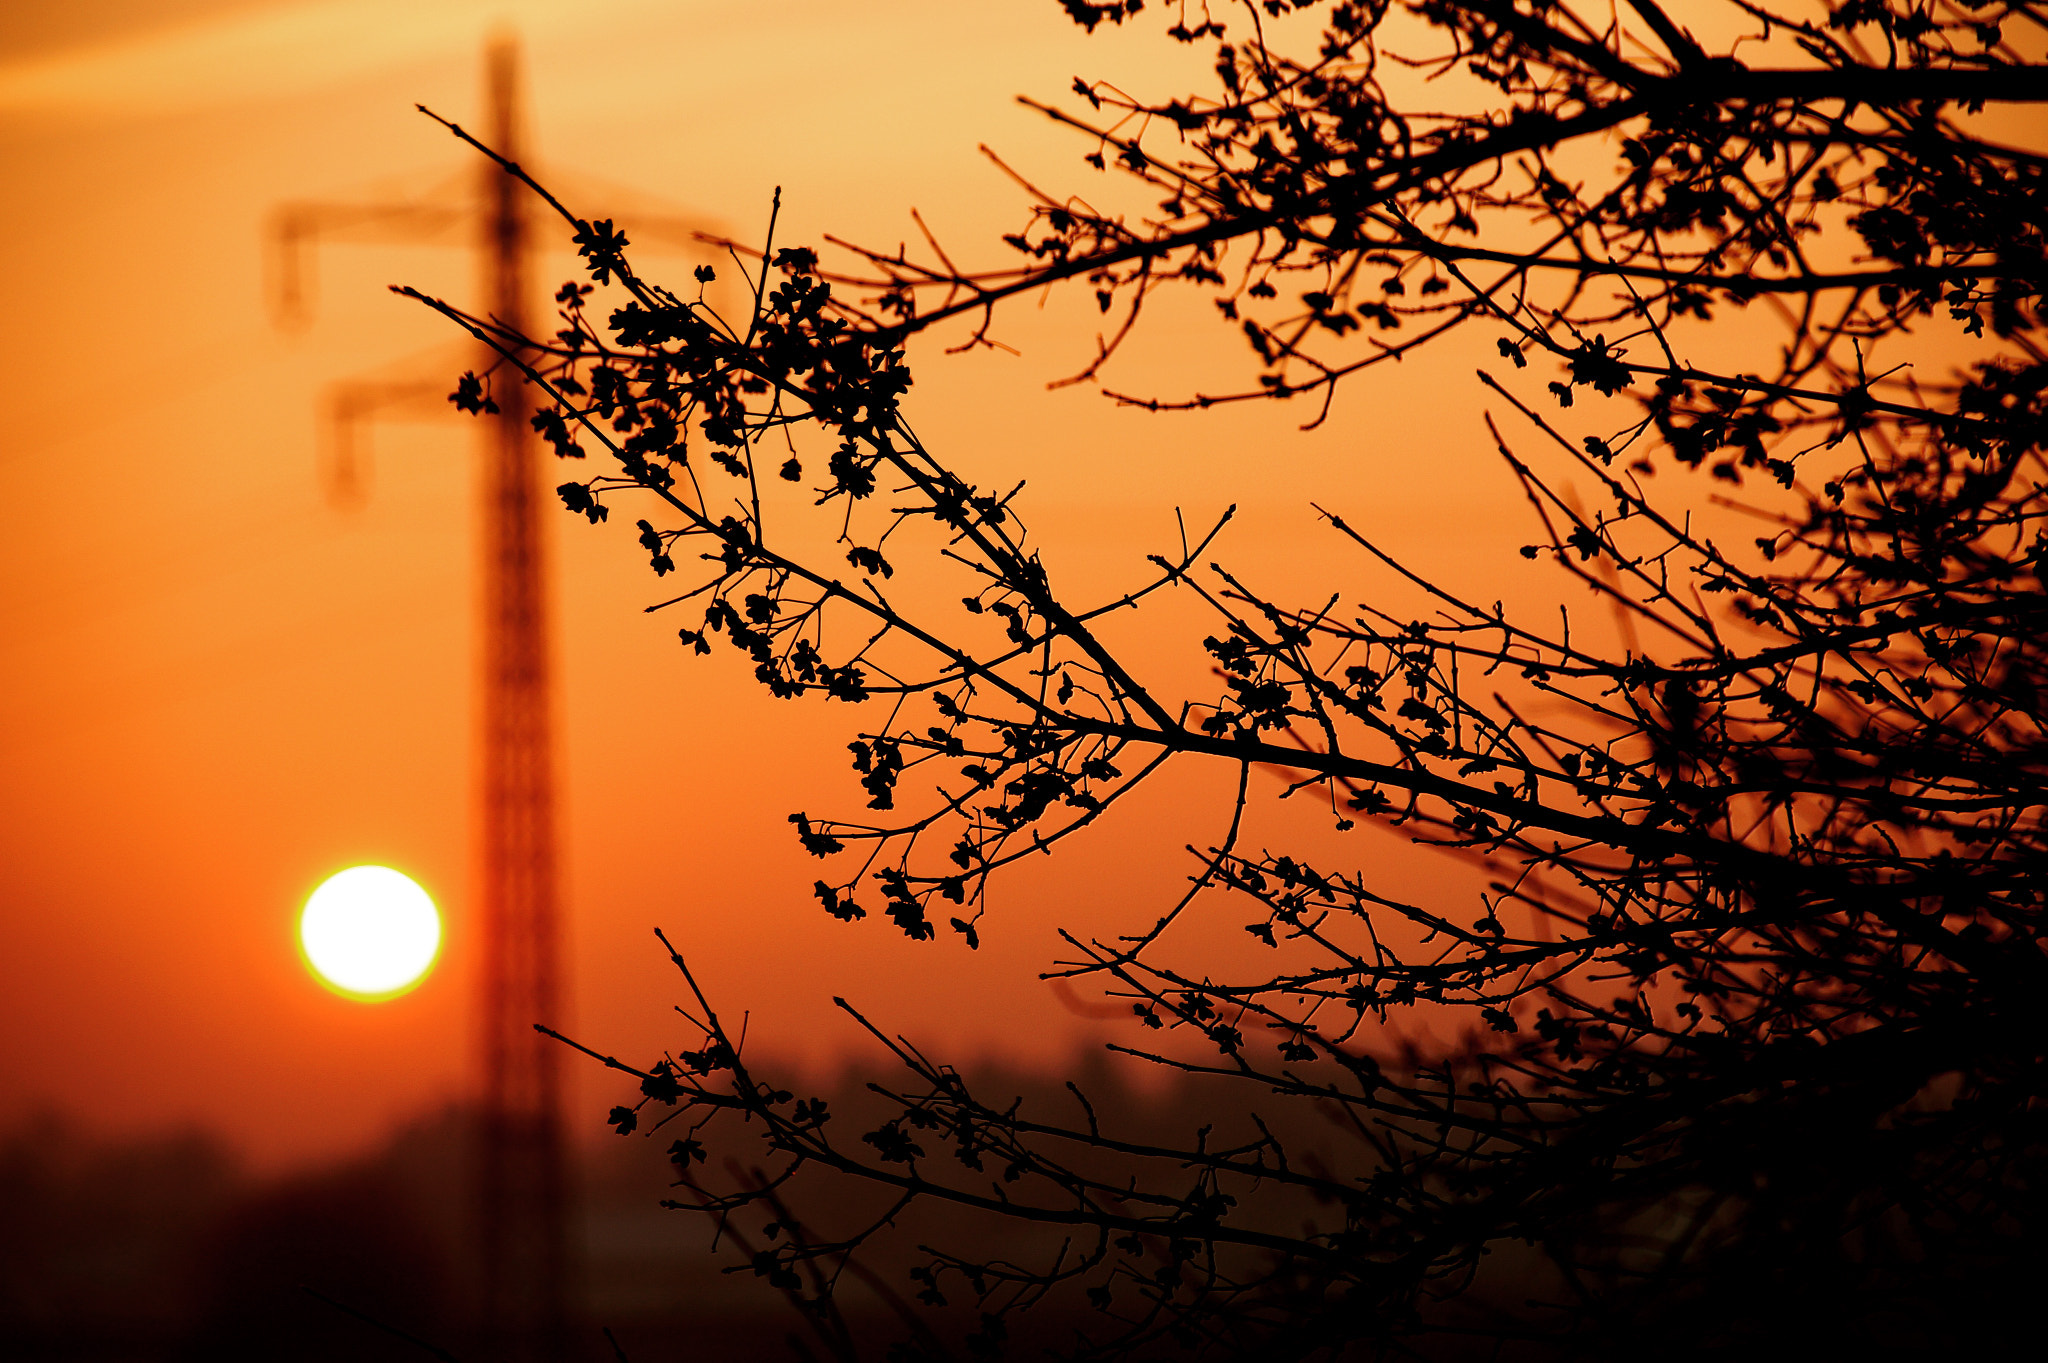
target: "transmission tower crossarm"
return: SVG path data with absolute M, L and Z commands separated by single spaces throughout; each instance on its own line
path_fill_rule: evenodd
M 313 268 L 307 245 L 324 239 L 423 242 L 448 234 L 473 218 L 469 208 L 420 202 L 360 203 L 302 201 L 285 203 L 272 211 L 266 235 L 270 305 L 281 324 L 299 325 L 310 318 Z

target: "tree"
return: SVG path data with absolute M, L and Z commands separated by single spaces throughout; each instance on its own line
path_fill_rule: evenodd
M 1138 222 L 1034 187 L 1013 265 L 966 272 L 945 256 L 767 245 L 741 264 L 752 305 L 735 319 L 636 274 L 620 232 L 563 208 L 593 281 L 562 288 L 558 334 L 534 339 L 429 299 L 503 357 L 453 395 L 467 409 L 523 378 L 549 403 L 534 424 L 574 471 L 561 499 L 593 523 L 637 496 L 639 538 L 699 654 L 723 637 L 777 696 L 849 702 L 871 817 L 791 816 L 826 912 L 852 921 L 875 907 L 912 940 L 981 936 L 985 886 L 1015 860 L 1078 835 L 1126 793 L 1177 763 L 1229 764 L 1241 815 L 1265 766 L 1347 828 L 1373 819 L 1496 871 L 1481 904 L 1402 903 L 1312 854 L 1217 844 L 1152 932 L 1107 940 L 1077 925 L 1063 972 L 1129 1002 L 1152 1058 L 1263 1103 L 1328 1113 L 1351 1143 L 1342 1164 L 1296 1160 L 1278 1126 L 1234 1147 L 1157 1145 L 1004 1107 L 901 1041 L 890 1118 L 861 1132 L 754 1072 L 678 953 L 701 1037 L 637 1074 L 646 1100 L 614 1123 L 665 1122 L 692 1202 L 731 1227 L 775 1222 L 752 1266 L 824 1311 L 838 1268 L 900 1207 L 931 1199 L 1061 1231 L 1061 1250 L 1033 1263 L 928 1249 L 912 1272 L 928 1302 L 965 1295 L 983 1315 L 967 1347 L 995 1353 L 1015 1312 L 1066 1291 L 1096 1308 L 1083 1353 L 1281 1358 L 1440 1350 L 1476 1336 L 1513 1353 L 1732 1352 L 1794 1332 L 1822 1351 L 1955 1341 L 2008 1323 L 2043 1201 L 2044 778 L 2047 360 L 2038 342 L 2048 164 L 2000 112 L 2048 99 L 2037 7 L 1949 0 L 1692 6 L 1704 40 L 1651 0 L 1616 9 L 1543 0 L 1266 0 L 1236 7 L 1168 6 L 1166 39 L 1214 48 L 1214 89 L 1156 103 L 1077 81 L 1087 163 L 1164 199 Z M 1071 280 L 1119 324 L 1080 377 L 1154 408 L 1279 399 L 1326 405 L 1348 376 L 1474 327 L 1497 344 L 1488 423 L 1543 532 L 1522 554 L 1601 596 L 1627 625 L 1610 645 L 1459 596 L 1331 514 L 1330 527 L 1429 601 L 1429 616 L 1270 600 L 1205 560 L 1215 531 L 1154 560 L 1157 575 L 1109 601 L 1076 601 L 1034 556 L 1015 495 L 975 485 L 906 419 L 907 338 L 955 317 L 986 331 L 1007 298 Z M 1161 289 L 1204 292 L 1256 355 L 1257 382 L 1228 393 L 1128 394 L 1104 377 Z M 1178 694 L 1103 637 L 1102 619 L 1170 590 L 1205 603 L 1217 689 Z M 820 1231 L 783 1204 L 807 1169 L 883 1188 L 891 1201 L 872 1223 Z M 1192 971 L 1164 950 L 1198 899 L 1248 913 L 1246 949 Z M 1412 1011 L 1472 1020 L 1456 1046 L 1397 1052 L 1383 1027 Z M 1062 0 L 1084 28 L 1137 20 L 1139 0 Z M 704 1157 L 717 1139 L 768 1163 L 730 1183 Z M 958 612 L 898 604 L 906 580 L 919 598 L 966 580 Z M 1730 502 L 1762 528 L 1738 545 Z M 1768 355 L 1755 371 L 1695 356 Z

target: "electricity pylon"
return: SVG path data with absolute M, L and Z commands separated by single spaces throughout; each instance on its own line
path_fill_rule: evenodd
M 536 1032 L 533 1023 L 562 1018 L 552 699 L 544 546 L 540 516 L 540 454 L 532 433 L 526 384 L 498 383 L 500 413 L 490 419 L 483 479 L 483 668 L 481 948 L 483 959 L 479 1013 L 486 1091 L 480 1154 L 478 1226 L 485 1263 L 485 1325 L 502 1359 L 561 1357 L 568 1273 L 567 1194 L 560 1107 L 559 1047 Z M 529 236 L 525 187 L 493 164 L 485 163 L 482 247 L 490 312 L 510 334 L 526 336 Z M 522 159 L 515 48 L 504 40 L 491 45 L 487 59 L 490 143 L 515 165 Z
M 483 1079 L 475 1161 L 475 1222 L 485 1343 L 494 1358 L 509 1363 L 549 1363 L 563 1356 L 572 1265 L 567 1230 L 569 1193 L 560 1108 L 559 1047 L 534 1032 L 534 1022 L 565 1022 L 557 858 L 552 684 L 542 511 L 542 454 L 531 430 L 532 399 L 514 374 L 492 386 L 498 414 L 486 417 L 482 476 L 482 649 L 478 827 L 480 966 L 473 1027 Z M 526 336 L 532 234 L 524 186 L 485 160 L 475 206 L 288 204 L 275 217 L 275 241 L 285 249 L 278 286 L 285 309 L 304 306 L 297 248 L 306 238 L 337 233 L 414 240 L 441 235 L 467 215 L 476 223 L 488 314 L 509 334 Z M 328 400 L 339 438 L 332 491 L 348 499 L 360 494 L 352 424 L 377 406 L 447 392 L 442 380 L 344 384 Z M 524 160 L 516 45 L 501 37 L 487 50 L 488 144 L 514 165 Z

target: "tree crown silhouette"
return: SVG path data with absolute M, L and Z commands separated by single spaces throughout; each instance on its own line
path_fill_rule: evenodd
M 1153 928 L 1122 938 L 1074 925 L 1059 972 L 1129 1003 L 1135 1054 L 1328 1119 L 1349 1144 L 1342 1162 L 1296 1160 L 1278 1124 L 1240 1145 L 1153 1143 L 984 1101 L 952 1069 L 876 1032 L 906 1069 L 886 1121 L 861 1133 L 755 1072 L 678 955 L 701 1037 L 638 1075 L 646 1099 L 613 1122 L 677 1125 L 672 1154 L 690 1200 L 737 1230 L 756 1212 L 774 1226 L 751 1262 L 825 1316 L 839 1268 L 904 1205 L 930 1199 L 1062 1233 L 1036 1262 L 929 1247 L 912 1271 L 927 1302 L 965 1294 L 984 1315 L 967 1346 L 995 1352 L 1012 1313 L 1072 1288 L 1093 1307 L 1092 1349 L 1299 1356 L 1386 1344 L 1430 1325 L 1581 1342 L 1737 1278 L 1752 1291 L 1716 1321 L 1772 1318 L 1791 1278 L 1839 1267 L 1812 1319 L 1856 1321 L 1882 1301 L 1960 1320 L 1994 1296 L 2039 1186 L 2044 901 L 2044 560 L 2043 160 L 2000 113 L 2048 99 L 2035 7 L 1945 0 L 1700 6 L 1710 43 L 1651 0 L 1612 10 L 1540 0 L 1268 0 L 1255 6 L 1166 6 L 1164 39 L 1213 51 L 1214 86 L 1160 103 L 1077 81 L 1074 110 L 1044 109 L 1084 141 L 1087 165 L 1157 199 L 1140 218 L 1032 185 L 1010 264 L 963 270 L 946 252 L 781 246 L 735 255 L 750 301 L 737 317 L 637 274 L 623 233 L 564 209 L 592 282 L 563 286 L 555 335 L 527 337 L 430 299 L 502 356 L 453 395 L 477 411 L 496 382 L 536 385 L 567 508 L 599 523 L 627 499 L 690 650 L 736 649 L 776 696 L 858 702 L 851 750 L 870 812 L 790 816 L 826 913 L 979 944 L 991 878 L 1085 830 L 1130 791 L 1185 762 L 1236 771 L 1236 817 Z M 908 338 L 957 317 L 984 343 L 1006 300 L 1061 282 L 1090 291 L 1113 327 L 1075 377 L 1153 409 L 1293 399 L 1316 421 L 1349 377 L 1465 331 L 1490 342 L 1487 424 L 1541 531 L 1521 554 L 1607 603 L 1617 638 L 1520 617 L 1383 552 L 1338 513 L 1327 525 L 1429 609 L 1275 600 L 1209 560 L 1219 526 L 1188 535 L 1125 591 L 1084 599 L 1044 569 L 1014 490 L 978 485 L 906 416 Z M 1489 870 L 1480 903 L 1406 903 L 1316 848 L 1256 849 L 1237 836 L 1263 767 L 1345 830 L 1375 820 Z M 1203 294 L 1250 348 L 1254 378 L 1227 392 L 1127 392 L 1114 375 L 1160 290 Z M 1197 690 L 1113 641 L 1103 622 L 1169 591 L 1203 603 L 1214 686 Z M 889 1190 L 887 1209 L 850 1229 L 809 1229 L 783 1196 L 811 1168 Z M 1458 1315 L 1490 1249 L 1534 1244 L 1547 1306 Z M 1191 963 L 1172 944 L 1199 902 L 1248 916 L 1244 950 Z M 1384 1029 L 1415 1012 L 1467 1021 L 1452 1043 L 1390 1048 Z M 1085 28 L 1146 20 L 1136 0 L 1062 0 Z M 766 1165 L 721 1183 L 705 1144 L 722 1131 Z

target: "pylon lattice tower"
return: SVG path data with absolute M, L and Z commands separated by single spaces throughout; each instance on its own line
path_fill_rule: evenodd
M 489 447 L 483 469 L 483 655 L 481 861 L 482 964 L 478 1013 L 485 1086 L 477 1186 L 486 1330 L 502 1360 L 553 1359 L 562 1353 L 568 1262 L 566 1227 L 568 1197 L 560 1109 L 559 1047 L 533 1030 L 536 1020 L 562 1021 L 551 673 L 545 554 L 540 513 L 541 459 L 532 433 L 529 388 L 517 374 L 492 386 L 499 412 L 489 419 Z M 529 229 L 524 186 L 493 163 L 484 164 L 482 254 L 491 316 L 510 334 L 526 336 Z M 500 40 L 487 53 L 490 144 L 515 165 L 521 158 L 517 49 Z
M 481 1084 L 472 1182 L 482 1341 L 496 1363 L 553 1363 L 567 1352 L 567 1318 L 575 1271 L 567 1225 L 571 1199 L 561 1117 L 560 1049 L 532 1026 L 566 1022 L 556 841 L 552 676 L 542 512 L 544 456 L 531 430 L 532 390 L 493 352 L 476 366 L 497 368 L 481 473 L 481 646 L 478 776 L 478 975 L 473 1020 Z M 277 298 L 287 316 L 302 315 L 305 304 L 298 247 L 329 231 L 385 240 L 435 240 L 465 221 L 476 223 L 488 313 L 507 335 L 527 336 L 529 266 L 535 247 L 527 191 L 514 176 L 485 160 L 475 203 L 292 204 L 278 211 L 272 236 L 283 250 Z M 360 502 L 362 492 L 353 430 L 378 407 L 423 401 L 445 412 L 446 376 L 340 384 L 328 397 L 337 437 L 330 492 L 341 502 Z M 488 144 L 513 165 L 521 161 L 524 138 L 516 42 L 501 36 L 486 49 Z M 703 251 L 709 224 L 643 207 L 633 210 L 634 230 Z
M 471 1191 L 483 1345 L 499 1363 L 551 1363 L 564 1355 L 572 1270 L 566 1225 L 570 1199 L 560 1109 L 559 1047 L 533 1030 L 535 1021 L 562 1024 L 561 921 L 557 865 L 551 658 L 540 497 L 541 455 L 531 429 L 532 401 L 523 379 L 500 364 L 481 473 L 481 642 L 477 849 L 479 967 L 472 1025 L 481 1077 Z M 431 239 L 466 217 L 478 223 L 487 311 L 507 333 L 525 336 L 531 232 L 524 185 L 487 159 L 482 165 L 478 209 L 427 203 L 286 205 L 277 214 L 274 236 L 284 252 L 279 298 L 288 314 L 303 308 L 298 246 L 325 231 L 369 234 L 375 239 Z M 524 144 L 516 43 L 506 36 L 487 48 L 488 145 L 516 164 Z M 350 424 L 380 405 L 429 399 L 445 411 L 446 379 L 344 384 L 329 400 L 335 414 Z M 342 431 L 334 492 L 342 501 L 360 499 L 352 437 Z M 501 360 L 494 352 L 483 357 L 479 370 Z

